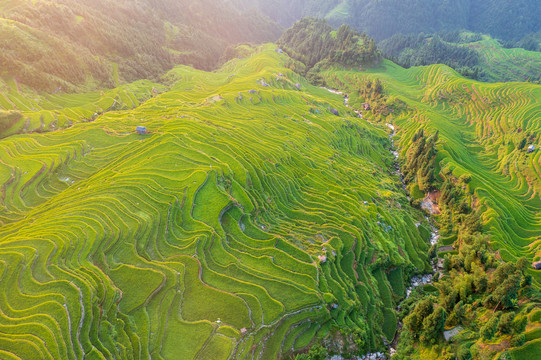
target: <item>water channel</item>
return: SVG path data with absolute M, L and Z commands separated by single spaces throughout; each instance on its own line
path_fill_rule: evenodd
M 406 296 L 397 306 L 396 311 L 400 311 L 401 302 L 409 298 L 413 290 L 417 287 L 431 284 L 433 276 L 432 274 L 422 274 L 413 276 L 410 280 L 410 284 L 406 290 Z M 395 166 L 397 175 L 400 177 L 404 191 L 406 191 L 406 185 L 398 163 L 399 153 L 394 144 L 394 139 L 396 132 L 394 125 L 387 123 L 386 125 L 392 132 L 389 136 L 391 143 L 391 149 L 389 150 L 395 159 Z M 390 359 L 384 352 L 377 352 L 373 353 L 369 353 L 354 359 L 358 360 L 385 360 Z M 387 344 L 389 356 L 391 356 L 395 353 L 402 326 L 401 320 L 399 321 L 395 337 L 391 343 Z M 430 244 L 433 245 L 437 244 L 439 240 L 439 233 L 432 223 L 430 223 L 431 229 L 431 233 Z M 350 108 L 348 95 L 338 90 L 326 88 L 323 88 L 332 93 L 344 96 L 344 105 L 349 108 Z M 330 360 L 343 360 L 343 356 L 337 355 L 330 358 Z M 432 264 L 433 272 L 437 272 L 437 265 L 433 260 Z M 363 117 L 362 112 L 354 109 L 356 114 L 362 119 Z M 426 220 L 430 222 L 430 218 L 426 217 Z M 409 196 L 406 197 L 410 200 Z

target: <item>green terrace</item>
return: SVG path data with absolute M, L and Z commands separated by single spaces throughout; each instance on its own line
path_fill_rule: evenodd
M 539 78 L 539 67 L 541 64 L 541 53 L 533 51 L 529 51 L 519 48 L 506 49 L 499 44 L 497 40 L 484 35 L 481 41 L 466 45 L 476 51 L 480 56 L 480 64 L 483 70 L 488 74 L 490 79 L 499 79 L 499 81 L 517 81 L 515 79 L 523 79 L 522 81 Z
M 63 93 L 55 94 L 38 94 L 18 85 L 15 80 L 11 80 L 0 86 L 0 110 L 9 111 L 17 111 L 23 116 L 6 130 L 0 132 L 0 137 L 4 137 L 18 133 L 53 131 L 71 126 L 73 123 L 93 121 L 104 113 L 108 111 L 133 109 L 165 89 L 163 85 L 153 83 L 147 80 L 142 80 L 113 89 L 81 94 L 67 94 Z
M 326 81 L 333 86 L 345 88 L 354 93 L 363 79 L 377 78 L 381 80 L 386 90 L 395 102 L 404 104 L 405 110 L 390 118 L 398 128 L 398 140 L 401 156 L 404 156 L 414 134 L 422 127 L 430 133 L 439 130 L 441 142 L 438 158 L 441 168 L 450 169 L 456 178 L 463 174 L 471 174 L 472 180 L 467 189 L 474 197 L 473 207 L 482 213 L 483 222 L 492 237 L 493 245 L 504 260 L 510 261 L 524 255 L 533 262 L 541 259 L 541 165 L 540 139 L 541 119 L 541 86 L 527 83 L 506 83 L 488 84 L 464 79 L 451 69 L 443 65 L 404 69 L 386 60 L 380 68 L 371 70 L 366 73 L 351 71 L 329 71 L 326 75 Z M 530 270 L 537 282 L 541 281 L 541 273 Z M 361 98 L 352 98 L 352 104 L 360 107 Z M 529 152 L 527 148 L 533 145 L 536 150 Z
M 12 89 L 0 96 L 4 109 L 19 109 L 28 123 L 27 130 L 43 127 L 53 131 L 13 135 L 0 140 L 0 291 L 0 357 L 56 359 L 160 358 L 167 359 L 274 359 L 281 354 L 308 347 L 314 339 L 340 330 L 356 334 L 361 352 L 382 347 L 382 336 L 391 341 L 396 331 L 395 303 L 403 296 L 406 276 L 431 269 L 427 257 L 429 230 L 423 215 L 410 207 L 395 168 L 385 127 L 372 125 L 344 106 L 342 97 L 312 85 L 283 66 L 287 58 L 268 45 L 248 58 L 232 60 L 219 71 L 208 73 L 180 65 L 165 76 L 166 87 L 142 81 L 98 94 L 26 97 Z M 537 229 L 525 227 L 535 216 L 536 199 L 515 198 L 529 189 L 519 185 L 507 200 L 521 216 L 514 225 L 525 243 Z M 526 252 L 524 245 L 513 240 L 514 247 L 501 246 L 510 253 Z M 491 175 L 487 157 L 472 157 Z M 501 187 L 504 174 L 486 183 Z M 509 181 L 525 178 L 517 171 Z M 396 121 L 405 128 L 407 119 Z

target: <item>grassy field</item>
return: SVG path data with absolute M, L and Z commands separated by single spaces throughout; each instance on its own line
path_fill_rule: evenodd
M 426 227 L 423 215 L 410 207 L 394 169 L 389 140 L 383 126 L 373 126 L 344 106 L 342 97 L 312 85 L 282 66 L 286 58 L 268 47 L 248 58 L 234 60 L 212 74 L 181 66 L 167 74 L 168 86 L 152 97 L 149 90 L 159 85 L 142 82 L 101 93 L 28 99 L 12 90 L 2 94 L 4 109 L 19 108 L 28 119 L 33 113 L 72 119 L 72 127 L 55 126 L 55 131 L 15 135 L 0 140 L 0 292 L 0 358 L 45 359 L 149 359 L 275 359 L 280 354 L 306 347 L 315 339 L 337 330 L 358 332 L 364 351 L 381 347 L 383 334 L 391 339 L 396 327 L 393 290 L 403 296 L 404 278 L 416 270 L 428 270 Z M 99 109 L 104 113 L 84 122 L 77 122 Z M 147 134 L 135 134 L 136 126 L 147 126 Z M 329 110 L 338 109 L 339 117 Z
M 541 85 L 526 83 L 482 83 L 465 79 L 448 67 L 441 65 L 404 69 L 386 60 L 380 68 L 364 72 L 338 70 L 328 71 L 324 76 L 330 86 L 343 89 L 353 94 L 366 79 L 380 78 L 388 96 L 388 103 L 396 107 L 400 104 L 403 111 L 398 111 L 386 119 L 394 124 L 397 129 L 397 140 L 401 156 L 404 157 L 413 136 L 422 127 L 427 134 L 439 131 L 438 159 L 439 167 L 443 172 L 450 170 L 455 177 L 468 173 L 472 179 L 465 189 L 473 198 L 471 205 L 481 216 L 484 229 L 491 237 L 491 243 L 501 259 L 511 262 L 524 255 L 531 261 L 538 261 L 541 257 L 541 152 L 539 148 L 541 144 Z M 515 358 L 529 358 L 525 355 L 540 351 L 537 331 L 524 346 L 512 352 Z M 529 267 L 528 272 L 538 287 L 541 282 L 541 273 Z M 349 96 L 353 107 L 361 108 L 362 99 L 354 96 Z M 532 144 L 536 150 L 530 153 L 526 149 Z M 370 119 L 373 115 L 366 110 L 363 115 Z M 374 104 L 372 111 L 378 110 Z

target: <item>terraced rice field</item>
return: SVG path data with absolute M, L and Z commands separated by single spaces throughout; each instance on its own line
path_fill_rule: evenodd
M 441 168 L 451 169 L 454 175 L 470 174 L 473 178 L 467 189 L 477 199 L 473 205 L 481 213 L 484 225 L 492 237 L 492 243 L 504 260 L 512 261 L 523 255 L 534 262 L 541 258 L 541 152 L 541 85 L 526 83 L 509 83 L 487 84 L 464 79 L 451 69 L 442 65 L 404 69 L 390 62 L 385 62 L 381 68 L 365 73 L 346 71 L 328 73 L 327 77 L 333 86 L 352 89 L 363 78 L 380 78 L 389 94 L 407 105 L 408 109 L 392 119 L 398 130 L 399 145 L 403 157 L 412 137 L 419 128 L 426 128 L 429 133 L 438 130 L 440 135 L 440 148 L 438 159 Z M 541 280 L 541 272 L 529 270 L 538 284 Z M 533 153 L 526 153 L 528 145 L 534 145 L 536 149 Z M 523 138 L 525 146 L 519 148 Z
M 528 51 L 520 48 L 507 49 L 502 47 L 497 40 L 493 39 L 485 35 L 483 40 L 466 45 L 477 52 L 480 57 L 480 66 L 489 77 L 498 81 L 518 81 L 539 80 L 540 75 L 539 70 L 541 66 L 541 52 Z
M 5 131 L 0 133 L 0 138 L 22 132 L 42 132 L 56 130 L 68 127 L 75 123 L 95 120 L 98 116 L 108 111 L 133 109 L 159 92 L 166 90 L 163 85 L 153 83 L 147 80 L 143 80 L 128 84 L 115 89 L 82 94 L 36 94 L 20 89 L 17 83 L 13 80 L 0 86 L 0 110 L 16 110 L 22 113 L 23 117 L 19 122 Z
M 428 229 L 421 214 L 410 208 L 395 170 L 386 132 L 358 118 L 339 96 L 313 86 L 283 67 L 284 57 L 268 47 L 247 59 L 235 60 L 213 74 L 179 66 L 168 75 L 170 88 L 131 110 L 113 110 L 64 130 L 11 136 L 0 140 L 0 352 L 1 359 L 150 359 L 274 359 L 281 353 L 308 346 L 314 338 L 338 329 L 357 331 L 367 350 L 382 344 L 381 336 L 392 337 L 396 327 L 394 305 L 404 291 L 404 278 L 414 270 L 427 270 Z M 54 111 L 68 112 L 71 106 L 80 107 L 86 99 L 62 97 L 66 107 Z M 147 126 L 148 134 L 136 135 L 135 126 Z M 99 104 L 101 97 L 96 94 L 85 103 Z M 522 205 L 525 216 L 533 216 L 531 208 Z M 334 107 L 341 116 L 330 113 Z

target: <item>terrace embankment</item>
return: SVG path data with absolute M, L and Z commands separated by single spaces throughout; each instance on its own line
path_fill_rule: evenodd
M 250 56 L 227 63 L 221 71 L 209 73 L 182 66 L 168 73 L 168 87 L 132 106 L 110 109 L 89 122 L 73 122 L 71 127 L 50 132 L 15 135 L 0 140 L 0 185 L 2 189 L 0 212 L 1 335 L 0 350 L 9 349 L 7 357 L 57 359 L 99 358 L 268 359 L 309 347 L 315 339 L 342 335 L 351 340 L 351 351 L 367 352 L 383 348 L 383 337 L 390 342 L 396 333 L 396 298 L 406 296 L 405 279 L 411 269 L 430 270 L 427 252 L 430 229 L 420 212 L 411 207 L 395 172 L 386 131 L 365 121 L 345 105 L 342 98 L 312 85 L 284 66 L 289 59 L 268 46 Z M 52 112 L 65 113 L 82 101 L 83 96 L 56 99 Z M 135 133 L 138 126 L 146 127 L 146 133 Z M 73 117 L 95 110 L 93 105 Z M 101 102 L 101 93 L 88 98 Z

